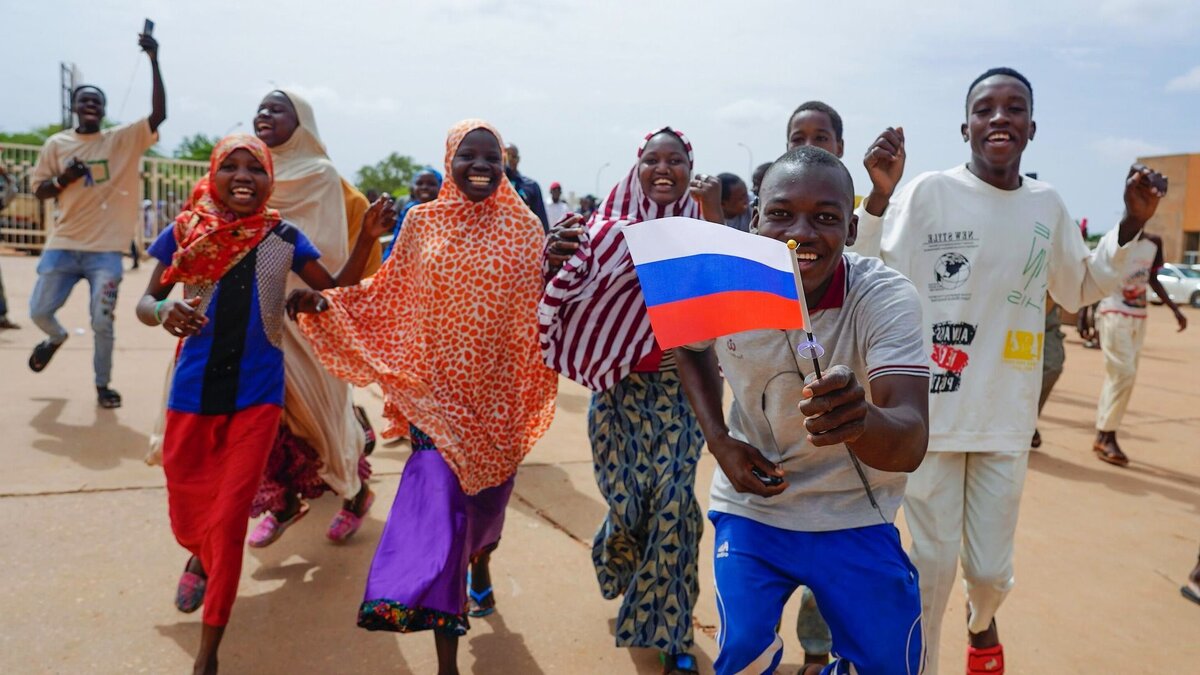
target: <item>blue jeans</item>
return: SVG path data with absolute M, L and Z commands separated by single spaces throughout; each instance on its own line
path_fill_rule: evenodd
M 55 313 L 64 305 L 75 285 L 85 278 L 90 286 L 90 309 L 91 325 L 94 335 L 94 366 L 96 386 L 107 387 L 111 380 L 112 356 L 114 341 L 114 314 L 119 284 L 123 278 L 122 252 L 96 252 L 65 250 L 45 250 L 37 268 L 38 278 L 30 299 L 31 320 L 56 343 L 61 344 L 69 335 L 55 317 Z
M 780 529 L 733 514 L 709 512 L 716 533 L 714 566 L 720 627 L 718 638 L 719 654 L 714 666 L 719 675 L 748 672 L 773 673 L 782 658 L 782 641 L 775 632 L 785 603 L 800 584 L 811 588 L 830 627 L 834 661 L 822 671 L 823 675 L 842 675 L 853 671 L 865 675 L 915 675 L 921 672 L 923 660 L 921 605 L 917 572 L 902 549 L 896 528 L 891 523 L 828 532 L 803 532 Z

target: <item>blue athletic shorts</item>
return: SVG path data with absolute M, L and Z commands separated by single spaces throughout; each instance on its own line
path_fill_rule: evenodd
M 710 511 L 709 516 L 715 527 L 715 577 L 720 624 L 718 658 L 714 664 L 717 674 L 772 673 L 781 661 L 783 643 L 776 631 L 786 601 L 800 584 L 810 587 L 831 630 L 834 661 L 821 672 L 825 675 L 856 673 L 860 675 L 916 675 L 924 666 L 920 597 L 917 572 L 902 549 L 897 529 L 890 524 L 823 532 L 799 532 L 774 527 L 740 516 Z

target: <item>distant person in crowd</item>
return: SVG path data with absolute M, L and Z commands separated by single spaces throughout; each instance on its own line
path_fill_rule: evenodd
M 1090 252 L 1059 194 L 1051 185 L 1022 175 L 1019 163 L 1035 132 L 1032 86 L 1026 77 L 1011 68 L 992 68 L 973 80 L 966 91 L 961 138 L 970 150 L 967 161 L 948 170 L 921 174 L 895 195 L 906 158 L 902 128 L 888 128 L 872 143 L 863 161 L 873 188 L 859 210 L 858 253 L 876 257 L 914 281 L 923 304 L 926 347 L 934 371 L 930 386 L 930 441 L 927 456 L 908 481 L 904 507 L 913 542 L 910 555 L 919 572 L 926 641 L 931 648 L 926 673 L 936 675 L 942 622 L 960 561 L 968 599 L 966 672 L 975 675 L 1004 672 L 1005 656 L 995 616 L 1014 585 L 1014 542 L 1041 384 L 1045 293 L 1072 311 L 1113 291 L 1143 228 L 1167 187 L 1163 176 L 1134 164 L 1124 181 L 1125 215 Z
M 408 212 L 415 206 L 433 201 L 437 198 L 443 182 L 442 174 L 432 167 L 426 166 L 414 175 L 410 187 L 409 197 L 401 207 L 397 209 L 397 216 L 395 225 L 391 234 L 391 239 L 386 243 L 383 254 L 383 260 L 389 258 L 395 245 Z
M 737 176 L 731 173 L 722 173 L 718 175 L 721 185 L 721 207 L 725 225 L 744 232 L 748 232 L 751 218 L 751 213 L 749 192 L 745 183 Z
M 8 174 L 4 166 L 0 165 L 0 214 L 11 203 L 18 190 L 15 178 Z M 7 300 L 4 288 L 2 275 L 0 275 L 0 330 L 19 329 L 19 325 L 9 319 Z
M 551 203 L 546 206 L 547 217 L 550 225 L 553 225 L 563 220 L 572 210 L 562 196 L 562 188 L 560 182 L 552 182 L 550 186 Z
M 379 199 L 380 193 L 378 189 L 371 188 L 366 191 L 365 196 L 368 202 L 369 203 L 373 203 Z
M 802 103 L 795 110 L 789 120 L 787 128 L 787 150 L 802 146 L 822 147 L 840 158 L 844 155 L 843 124 L 841 116 L 833 107 L 821 101 L 814 100 Z
M 665 126 L 644 136 L 631 170 L 613 189 L 589 224 L 576 215 L 554 226 L 546 245 L 551 276 L 538 312 L 544 355 L 553 368 L 593 390 L 587 422 L 596 482 L 609 510 L 593 538 L 591 555 L 601 593 L 607 599 L 622 598 L 614 630 L 616 646 L 659 649 L 665 674 L 690 674 L 699 671 L 693 650 L 693 611 L 697 598 L 699 541 L 703 528 L 702 512 L 694 494 L 695 473 L 704 442 L 695 414 L 683 392 L 673 350 L 660 350 L 646 316 L 645 304 L 622 232 L 625 227 L 648 220 L 678 216 L 721 222 L 719 181 L 713 176 L 692 175 L 694 160 L 691 144 L 680 131 Z M 597 335 L 616 335 L 615 339 L 597 339 Z
M 752 199 L 756 201 L 758 197 L 759 192 L 763 178 L 766 172 L 770 167 L 772 163 L 767 161 L 766 163 L 760 164 L 753 172 L 751 185 Z
M 361 234 L 352 254 L 334 277 L 318 259 L 321 255 L 305 235 L 266 206 L 275 182 L 272 159 L 265 143 L 251 136 L 237 133 L 218 142 L 211 155 L 209 172 L 198 182 L 189 205 L 148 249 L 158 263 L 135 313 L 143 324 L 162 327 L 180 341 L 169 394 L 163 453 L 171 528 L 179 544 L 191 554 L 176 590 L 175 607 L 186 614 L 204 606 L 201 636 L 194 673 L 217 673 L 217 654 L 236 596 L 242 565 L 248 513 L 276 435 L 284 399 L 283 324 L 289 271 L 319 290 L 360 280 L 374 242 L 393 220 L 389 202 L 378 202 L 363 218 Z M 183 299 L 168 298 L 177 283 L 184 286 Z
M 544 204 L 540 186 L 535 180 L 519 173 L 520 154 L 516 144 L 509 144 L 506 149 L 505 159 L 506 163 L 505 174 L 521 198 L 542 223 L 544 231 L 548 231 L 550 224 Z
M 440 675 L 457 674 L 458 639 L 469 630 L 469 617 L 485 617 L 498 610 L 488 562 L 499 544 L 518 466 L 549 426 L 554 410 L 558 377 L 542 363 L 534 315 L 542 289 L 543 229 L 503 174 L 503 148 L 499 131 L 480 119 L 456 123 L 446 139 L 446 181 L 437 199 L 412 211 L 389 260 L 369 283 L 322 294 L 297 292 L 300 316 L 300 326 L 326 368 L 362 387 L 375 382 L 382 388 L 388 437 L 405 429 L 413 444 L 368 575 L 357 624 L 364 629 L 401 632 L 433 631 Z
M 166 99 L 157 56 L 158 44 L 151 35 L 141 34 L 138 43 L 151 62 L 152 110 L 148 118 L 102 130 L 101 124 L 106 112 L 106 94 L 95 86 L 81 85 L 72 92 L 72 104 L 79 126 L 52 135 L 41 148 L 31 179 L 38 200 L 57 199 L 58 219 L 48 235 L 38 270 L 38 278 L 30 299 L 31 320 L 50 337 L 35 346 L 27 364 L 35 372 L 42 372 L 69 335 L 55 316 L 79 281 L 86 279 L 89 283 L 91 325 L 94 335 L 93 365 L 98 404 L 104 408 L 118 408 L 122 402 L 120 394 L 110 387 L 114 338 L 114 311 L 123 274 L 122 258 L 139 218 L 140 167 L 142 154 L 158 141 L 157 129 L 166 118 Z
M 249 516 L 266 514 L 250 534 L 248 545 L 258 548 L 270 545 L 310 511 L 307 501 L 331 490 L 343 499 L 342 507 L 325 530 L 328 540 L 344 542 L 359 529 L 375 498 L 366 481 L 372 471 L 366 457 L 374 449 L 375 437 L 363 408 L 354 406 L 351 387 L 325 370 L 294 322 L 286 322 L 281 336 L 286 370 L 283 420 Z M 321 140 L 311 106 L 295 92 L 278 90 L 270 92 L 261 102 L 253 121 L 255 134 L 269 146 L 275 166 L 275 187 L 268 204 L 308 237 L 318 249 L 326 266 L 339 267 L 347 260 L 357 239 L 367 203 L 365 197 L 337 173 Z M 377 240 L 369 252 L 364 275 L 373 274 L 380 264 L 380 248 Z M 288 282 L 288 289 L 306 287 L 302 278 L 292 274 Z
M 588 221 L 596 210 L 598 205 L 598 198 L 591 194 L 587 194 L 580 198 L 578 212 L 584 222 Z
M 1187 328 L 1187 319 L 1157 279 L 1157 272 L 1164 265 L 1161 239 L 1157 235 L 1143 233 L 1141 239 L 1133 244 L 1124 269 L 1125 275 L 1121 288 L 1100 301 L 1098 308 L 1097 323 L 1105 365 L 1105 378 L 1098 405 L 1096 427 L 1097 433 L 1092 449 L 1099 460 L 1121 467 L 1127 466 L 1130 461 L 1117 442 L 1117 432 L 1131 398 L 1146 330 L 1148 288 L 1152 289 L 1174 314 L 1180 332 Z

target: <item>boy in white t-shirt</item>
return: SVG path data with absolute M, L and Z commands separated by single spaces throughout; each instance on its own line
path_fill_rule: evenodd
M 999 68 L 987 71 L 968 87 L 962 137 L 971 149 L 970 161 L 946 171 L 922 174 L 892 198 L 904 159 L 902 140 L 885 132 L 868 151 L 865 163 L 875 185 L 861 208 L 857 252 L 877 256 L 915 283 L 924 309 L 924 342 L 932 363 L 929 454 L 908 482 L 904 508 L 913 539 L 911 555 L 920 573 L 927 643 L 934 646 L 926 673 L 936 674 L 941 622 L 961 555 L 968 596 L 968 674 L 1003 674 L 1004 659 L 994 615 L 1013 584 L 1013 542 L 1040 390 L 1046 291 L 1070 312 L 1102 297 L 1118 287 L 1126 257 L 1167 186 L 1163 177 L 1135 164 L 1125 181 L 1125 218 L 1089 252 L 1059 195 L 1050 185 L 1021 175 L 1020 157 L 1037 129 L 1032 117 L 1033 93 L 1027 78 L 1012 69 Z
M 148 34 L 141 34 L 138 45 L 150 58 L 153 84 L 152 111 L 148 118 L 102 130 L 107 98 L 99 88 L 86 85 L 75 88 L 71 101 L 79 126 L 52 135 L 42 147 L 31 177 L 38 200 L 56 199 L 57 222 L 49 232 L 38 270 L 38 278 L 30 299 L 31 320 L 49 337 L 36 346 L 27 363 L 34 372 L 42 372 L 69 335 L 55 316 L 77 283 L 85 278 L 89 282 L 91 326 L 94 333 L 94 367 L 98 404 L 107 409 L 121 406 L 121 396 L 110 387 L 114 339 L 113 314 L 123 271 L 122 260 L 139 223 L 140 163 L 142 154 L 158 140 L 157 130 L 166 117 L 165 95 L 157 56 L 158 42 Z
M 715 574 L 721 624 L 716 673 L 773 672 L 783 653 L 776 629 L 785 601 L 802 584 L 812 589 L 832 632 L 833 664 L 804 666 L 802 675 L 856 672 L 866 675 L 920 672 L 922 657 L 921 609 L 916 571 L 904 554 L 893 522 L 904 493 L 906 476 L 921 462 L 927 441 L 928 369 L 922 346 L 920 301 L 911 283 L 876 259 L 842 252 L 855 235 L 852 178 L 836 156 L 816 147 L 802 147 L 789 151 L 766 172 L 752 226 L 762 236 L 795 241 L 814 334 L 825 348 L 818 380 L 811 359 L 798 356 L 797 345 L 806 339 L 802 331 L 760 330 L 738 333 L 675 351 L 685 390 L 719 466 L 713 480 L 710 517 L 715 527 Z M 722 380 L 710 359 L 714 351 L 734 398 L 727 425 L 721 406 Z
M 1157 272 L 1164 265 L 1161 239 L 1155 235 L 1143 234 L 1141 240 L 1135 243 L 1126 264 L 1124 281 L 1118 290 L 1101 300 L 1097 309 L 1097 321 L 1101 347 L 1105 358 L 1106 375 L 1097 409 L 1097 434 L 1092 450 L 1100 460 L 1121 467 L 1128 466 L 1129 460 L 1117 442 L 1116 433 L 1131 397 L 1146 328 L 1148 288 L 1152 289 L 1174 313 L 1180 331 L 1187 328 L 1187 319 L 1157 279 Z

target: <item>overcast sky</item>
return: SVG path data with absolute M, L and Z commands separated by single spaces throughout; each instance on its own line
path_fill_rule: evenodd
M 978 72 L 1004 64 L 1023 71 L 1034 84 L 1037 135 L 1021 166 L 1058 186 L 1075 217 L 1088 217 L 1093 230 L 1107 229 L 1120 217 L 1123 174 L 1137 155 L 1200 152 L 1200 3 L 1193 0 L 1076 0 L 992 3 L 940 0 L 916 2 L 678 1 L 408 0 L 404 2 L 290 0 L 285 3 L 60 0 L 4 3 L 4 66 L 0 71 L 0 130 L 22 130 L 58 120 L 58 62 L 75 62 L 87 80 L 107 90 L 110 118 L 129 121 L 149 113 L 149 68 L 135 41 L 144 17 L 154 18 L 170 108 L 159 149 L 170 153 L 187 134 L 223 134 L 239 123 L 247 131 L 260 98 L 278 85 L 308 94 L 332 159 L 346 176 L 396 150 L 440 167 L 447 128 L 464 117 L 484 117 L 522 149 L 522 171 L 547 186 L 556 179 L 572 192 L 606 192 L 631 167 L 640 137 L 654 127 L 669 123 L 691 136 L 699 171 L 749 174 L 749 164 L 772 160 L 784 150 L 787 114 L 800 102 L 817 97 L 839 109 L 846 122 L 846 159 L 861 194 L 869 189 L 860 159 L 867 146 L 886 125 L 905 126 L 909 156 L 906 178 L 968 160 L 960 135 L 965 89 Z

